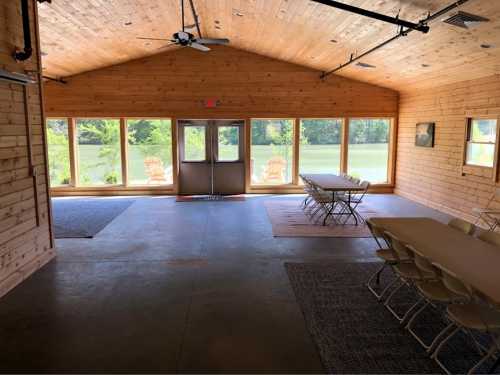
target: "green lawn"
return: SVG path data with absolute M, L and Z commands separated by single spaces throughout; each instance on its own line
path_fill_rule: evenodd
M 387 144 L 361 144 L 349 146 L 349 173 L 362 179 L 366 179 L 372 182 L 385 182 L 387 177 L 387 167 L 388 149 Z M 338 173 L 340 162 L 340 145 L 301 145 L 300 173 Z M 86 180 L 85 185 L 105 185 L 104 176 L 114 170 L 121 183 L 121 166 L 119 161 L 112 167 L 106 163 L 106 159 L 99 159 L 98 154 L 101 146 L 87 145 L 79 145 L 80 179 L 82 186 Z M 285 172 L 285 181 L 291 182 L 292 168 L 292 146 L 252 146 L 251 154 L 253 174 L 252 179 L 253 183 L 259 183 L 268 161 L 273 156 L 280 156 L 288 163 Z M 141 185 L 146 184 L 148 179 L 144 166 L 144 155 L 138 146 L 129 146 L 129 179 L 131 184 Z M 170 184 L 171 182 L 171 152 L 165 151 L 164 155 L 166 174 Z M 231 159 L 236 153 L 236 146 L 228 146 L 221 147 L 221 155 Z M 150 146 L 152 153 L 157 155 L 159 146 Z M 60 164 L 58 169 L 65 168 Z

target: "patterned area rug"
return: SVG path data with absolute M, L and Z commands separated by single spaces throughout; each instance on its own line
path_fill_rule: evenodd
M 83 198 L 67 199 L 53 198 L 52 203 L 55 238 L 92 238 L 132 204 L 136 200 L 125 198 Z
M 312 222 L 310 218 L 306 215 L 300 206 L 301 201 L 295 200 L 275 200 L 264 202 L 269 217 L 272 225 L 273 237 L 372 237 L 368 228 L 365 224 L 355 225 L 351 219 L 346 225 L 338 225 L 331 223 L 325 226 Z M 358 207 L 358 212 L 364 217 L 376 216 L 376 212 L 370 207 L 365 205 Z
M 298 302 L 301 308 L 309 331 L 316 345 L 325 368 L 330 373 L 389 373 L 393 374 L 442 373 L 441 369 L 426 353 L 413 337 L 403 328 L 399 324 L 392 315 L 368 290 L 364 284 L 371 274 L 379 267 L 381 263 L 347 263 L 323 264 L 287 263 L 285 266 Z M 447 367 L 456 373 L 464 373 L 480 359 L 471 343 L 464 334 L 457 334 L 442 350 L 440 357 Z M 429 342 L 446 324 L 442 318 L 442 313 L 433 309 L 426 309 L 416 322 L 415 329 Z M 393 304 L 400 312 L 415 301 L 416 296 L 408 290 L 403 290 Z M 392 276 L 389 271 L 383 275 L 382 283 L 389 282 Z M 491 368 L 493 361 L 484 365 L 479 371 L 486 372 Z

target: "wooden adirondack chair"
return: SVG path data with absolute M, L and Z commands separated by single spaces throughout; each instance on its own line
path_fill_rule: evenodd
M 263 174 L 263 182 L 276 182 L 281 183 L 285 182 L 285 174 L 284 174 L 287 163 L 281 156 L 275 156 L 268 160 L 266 167 Z
M 166 178 L 163 163 L 160 158 L 156 157 L 148 157 L 144 159 L 145 170 L 148 177 L 148 185 L 157 185 L 166 183 Z

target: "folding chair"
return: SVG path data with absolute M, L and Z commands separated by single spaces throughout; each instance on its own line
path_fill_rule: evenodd
M 358 205 L 362 203 L 365 195 L 366 195 L 370 186 L 370 182 L 364 181 L 359 184 L 363 189 L 361 193 L 357 194 L 351 194 L 350 199 L 344 195 L 341 200 L 344 206 L 342 212 L 351 211 L 352 215 L 356 215 L 356 219 L 362 223 L 366 221 L 364 219 L 356 210 Z M 349 217 L 344 220 L 344 225 L 348 221 Z
M 477 227 L 473 224 L 458 218 L 454 218 L 448 222 L 448 226 L 449 226 L 462 232 L 468 235 L 473 235 L 476 228 Z
M 394 254 L 398 259 L 395 264 L 391 265 L 396 275 L 400 280 L 400 285 L 392 291 L 385 301 L 384 305 L 402 325 L 411 315 L 411 314 L 420 304 L 425 299 L 420 296 L 417 301 L 406 310 L 402 315 L 397 313 L 391 305 L 390 303 L 395 295 L 403 286 L 407 286 L 410 288 L 414 288 L 415 282 L 436 279 L 434 273 L 426 272 L 418 269 L 412 257 L 412 254 L 408 252 L 406 245 L 401 242 L 396 236 L 389 232 L 385 231 L 384 236 L 387 240 L 392 250 L 394 250 Z
M 482 357 L 467 373 L 472 374 L 487 360 L 491 358 L 497 358 L 500 353 L 500 312 L 497 307 L 490 303 L 486 300 L 470 286 L 461 281 L 458 276 L 440 266 L 442 271 L 442 275 L 451 279 L 456 283 L 462 283 L 461 288 L 468 290 L 471 296 L 471 302 L 463 304 L 454 304 L 447 307 L 446 313 L 450 323 L 449 327 L 454 329 L 436 348 L 431 356 L 436 362 L 447 374 L 452 374 L 439 359 L 439 354 L 443 347 L 454 335 L 460 331 L 464 331 L 472 341 L 477 351 Z M 485 348 L 474 336 L 475 331 L 489 335 L 491 339 L 491 344 L 489 348 Z
M 445 305 L 449 305 L 455 303 L 464 303 L 468 302 L 470 297 L 467 293 L 465 295 L 456 293 L 452 290 L 448 289 L 441 279 L 441 270 L 432 264 L 428 258 L 412 246 L 407 245 L 407 251 L 412 254 L 416 266 L 422 272 L 434 274 L 434 279 L 426 279 L 422 278 L 422 281 L 416 281 L 415 285 L 418 292 L 425 300 L 423 306 L 418 310 L 413 315 L 408 321 L 405 327 L 409 332 L 420 344 L 428 353 L 431 353 L 439 342 L 443 339 L 444 335 L 452 328 L 448 325 L 436 335 L 430 343 L 426 343 L 413 328 L 413 324 L 423 311 L 430 307 L 436 308 L 438 304 Z
M 483 241 L 498 247 L 500 247 L 500 234 L 495 232 L 488 231 L 484 231 L 486 232 L 481 233 L 477 238 Z
M 374 279 L 377 286 L 380 286 L 380 277 L 384 270 L 393 265 L 396 264 L 399 259 L 398 255 L 392 250 L 384 237 L 383 229 L 379 227 L 370 219 L 366 219 L 366 223 L 374 239 L 378 246 L 378 248 L 375 253 L 377 257 L 381 259 L 383 262 L 382 266 L 375 272 L 371 275 L 365 285 L 366 285 L 370 292 L 380 301 L 384 298 L 386 294 L 390 289 L 398 280 L 398 278 L 396 278 L 384 288 L 381 292 L 377 292 L 372 285 Z
M 490 231 L 494 231 L 500 223 L 500 209 L 495 209 L 497 208 L 491 207 L 496 200 L 500 200 L 500 187 L 497 187 L 492 195 L 488 201 L 486 207 L 482 208 L 473 208 L 472 211 L 477 217 L 477 219 L 474 224 L 477 225 L 480 221 L 484 222 Z

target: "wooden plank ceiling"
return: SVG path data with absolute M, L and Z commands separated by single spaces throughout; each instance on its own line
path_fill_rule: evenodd
M 323 71 L 331 69 L 348 60 L 351 53 L 360 54 L 396 33 L 396 26 L 345 12 L 307 0 L 193 0 L 199 15 L 203 37 L 228 37 L 231 41 L 230 46 Z M 180 29 L 180 0 L 56 0 L 40 5 L 40 17 L 44 73 L 51 76 L 63 77 L 162 52 L 163 42 L 137 40 L 137 36 L 167 38 Z M 449 25 L 439 20 L 432 22 L 430 34 L 415 32 L 361 60 L 377 68 L 363 68 L 353 65 L 341 70 L 337 74 L 402 91 L 423 88 L 494 75 L 500 73 L 500 0 L 471 0 L 458 9 L 485 17 L 491 21 L 467 30 Z M 343 0 L 343 2 L 394 16 L 399 12 L 402 19 L 417 21 L 449 4 L 453 0 Z M 187 24 L 192 24 L 193 20 L 186 0 Z M 484 44 L 493 47 L 488 49 L 482 48 Z

